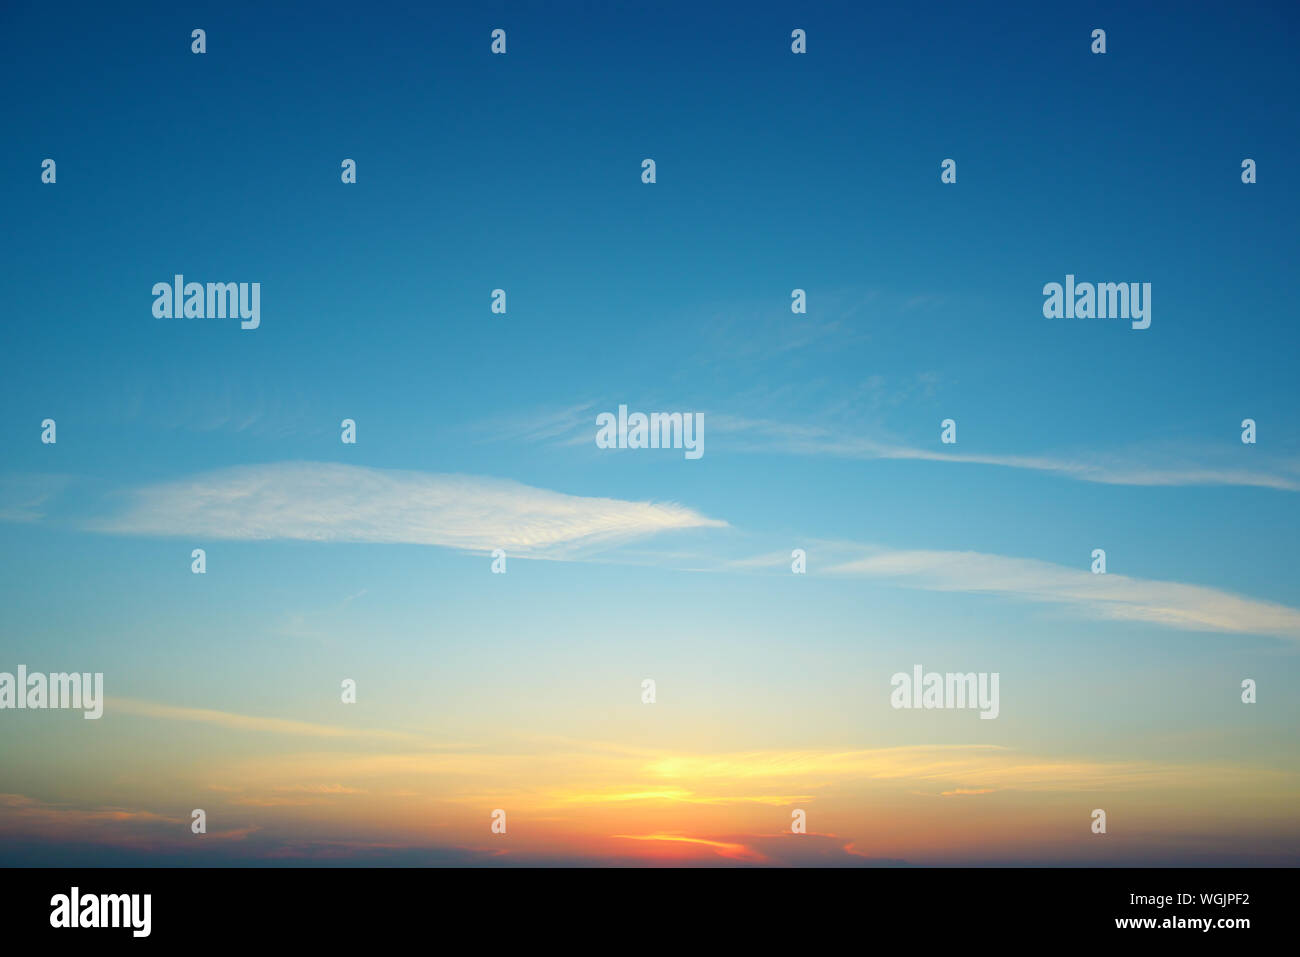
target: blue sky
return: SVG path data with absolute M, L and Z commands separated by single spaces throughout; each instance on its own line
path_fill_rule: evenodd
M 357 676 L 373 706 L 346 720 L 472 739 L 511 728 L 648 743 L 660 735 L 722 750 L 985 743 L 1099 761 L 1241 762 L 1294 776 L 1299 585 L 1294 574 L 1300 481 L 1293 295 L 1298 203 L 1286 164 L 1297 151 L 1294 9 L 1069 4 L 867 10 L 857 5 L 481 5 L 471 12 L 374 5 L 293 15 L 248 5 L 150 5 L 131 15 L 87 6 L 66 17 L 18 3 L 1 13 L 6 134 L 0 173 L 10 311 L 0 381 L 7 454 L 0 471 L 5 664 L 106 671 L 113 696 L 229 712 L 337 722 L 338 675 Z M 887 708 L 887 675 L 919 663 L 945 670 L 1002 672 L 1001 720 L 953 722 Z M 597 449 L 594 417 L 623 403 L 636 411 L 703 411 L 706 454 Z M 153 318 L 151 287 L 178 272 L 195 281 L 260 281 L 262 324 Z M 1065 278 L 1152 283 L 1152 323 L 1044 319 L 1042 286 Z M 61 748 L 38 734 L 4 748 L 40 799 L 94 802 L 93 785 L 67 783 Z M 430 487 L 452 499 L 427 536 L 358 532 L 350 488 L 386 482 L 387 522 L 421 527 Z M 612 543 L 576 545 L 560 505 L 536 490 L 611 501 L 628 531 Z M 507 576 L 489 574 L 491 537 L 516 531 L 526 508 L 560 529 L 550 546 L 512 548 Z M 1085 571 L 1099 546 L 1122 595 L 1080 598 L 1053 567 Z M 285 501 L 255 498 L 229 512 L 179 504 L 264 479 Z M 347 541 L 303 541 L 284 512 L 319 506 Z M 680 706 L 649 729 L 634 694 L 646 673 Z M 147 734 L 85 759 L 150 768 Z M 1169 602 L 1201 616 L 1201 624 L 1153 622 Z M 478 521 L 463 547 L 446 547 L 446 522 Z M 1237 702 L 1241 677 L 1265 679 L 1256 708 Z M 208 549 L 208 575 L 189 574 L 190 548 Z M 508 29 L 508 55 L 487 53 L 492 28 Z M 808 576 L 788 573 L 794 547 L 809 550 Z M 808 55 L 790 54 L 791 28 L 808 30 Z M 58 445 L 38 442 L 42 418 L 58 420 Z M 791 289 L 807 289 L 808 315 L 790 314 Z M 939 444 L 942 419 L 958 421 L 957 445 Z M 208 53 L 190 54 L 192 28 L 207 29 Z M 1107 30 L 1107 54 L 1088 52 L 1092 28 Z M 357 445 L 339 443 L 341 419 L 357 421 Z M 940 184 L 940 161 L 957 160 L 958 183 Z M 358 183 L 339 183 L 343 158 L 357 160 Z M 1258 421 L 1258 444 L 1240 443 L 1244 417 Z M 1259 183 L 1241 184 L 1243 158 L 1257 160 Z M 508 291 L 507 315 L 488 311 L 496 287 Z M 56 185 L 40 183 L 43 158 L 58 161 Z M 656 159 L 657 183 L 640 182 L 643 158 Z M 449 492 L 435 475 L 470 476 Z

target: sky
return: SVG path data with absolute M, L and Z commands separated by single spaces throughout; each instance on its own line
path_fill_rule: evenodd
M 1284 163 L 1297 154 L 1297 12 L 1290 4 L 938 4 L 870 10 L 859 4 L 323 4 L 301 13 L 248 4 L 71 5 L 65 16 L 22 1 L 1 8 L 0 248 L 8 295 L 0 374 L 0 671 L 104 673 L 105 714 L 92 722 L 73 710 L 0 710 L 0 863 L 26 865 L 1293 865 L 1300 862 L 1298 753 L 1300 464 L 1293 281 L 1300 202 Z M 893 708 L 891 676 L 924 671 L 999 674 L 1000 711 Z M 1150 322 L 1044 317 L 1044 285 L 1077 281 L 1150 283 Z M 260 323 L 155 316 L 154 284 L 260 282 Z M 702 414 L 704 451 L 597 447 L 597 416 L 629 411 Z

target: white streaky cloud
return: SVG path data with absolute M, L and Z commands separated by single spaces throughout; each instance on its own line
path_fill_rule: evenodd
M 1050 473 L 1077 480 L 1104 484 L 1146 486 L 1233 486 L 1267 488 L 1284 491 L 1300 491 L 1296 462 L 1272 462 L 1272 469 L 1173 462 L 1153 462 L 1115 456 L 1090 456 L 1086 462 L 1059 455 L 1026 455 L 963 452 L 918 448 L 832 430 L 821 426 L 808 426 L 717 414 L 710 416 L 712 430 L 719 447 L 752 453 L 773 453 L 872 460 L 912 460 L 986 465 Z
M 171 722 L 192 722 L 210 724 L 234 730 L 342 739 L 353 738 L 378 738 L 413 742 L 422 740 L 421 736 L 405 732 L 333 726 L 295 720 L 241 714 L 210 709 L 176 706 L 136 699 L 112 697 L 108 699 L 106 704 L 114 713 L 159 719 Z
M 664 531 L 727 526 L 680 505 L 570 495 L 495 478 L 382 469 L 330 463 L 292 462 L 231 467 L 135 489 L 123 514 L 90 523 L 90 530 L 116 534 L 198 537 L 229 540 L 304 540 L 308 541 L 424 544 L 474 551 L 504 550 L 511 556 L 563 559 Z
M 1264 635 L 1300 639 L 1300 611 L 1285 605 L 1244 597 L 1206 586 L 1136 578 L 1110 573 L 1094 574 L 1087 568 L 1074 568 L 1043 561 L 964 551 L 879 550 L 829 568 L 827 574 L 883 579 L 926 590 L 993 594 L 1032 601 L 1059 603 L 1071 606 L 1093 617 L 1146 622 L 1185 630 Z
M 474 431 L 481 441 L 499 441 L 520 439 L 533 442 L 547 441 L 570 436 L 576 431 L 590 433 L 588 437 L 594 442 L 595 430 L 594 421 L 598 411 L 595 401 L 588 401 L 557 410 L 495 418 L 475 425 Z
M 945 453 L 905 448 L 891 449 L 880 457 L 887 458 L 958 462 L 1025 469 L 1059 474 L 1079 480 L 1104 484 L 1146 486 L 1236 486 L 1266 488 L 1284 491 L 1300 491 L 1300 482 L 1283 475 L 1250 469 L 1191 466 L 1169 467 L 1119 463 L 1108 465 L 1100 465 L 1050 457 Z
M 860 426 L 848 424 L 843 428 L 801 424 L 712 412 L 704 413 L 717 443 L 714 449 L 751 454 L 772 454 L 869 460 L 928 461 L 1000 467 L 1044 473 L 1080 481 L 1114 485 L 1143 486 L 1251 487 L 1300 492 L 1300 460 L 1275 457 L 1245 468 L 1231 461 L 1231 454 L 1215 448 L 1198 450 L 1205 461 L 1190 461 L 1189 451 L 1165 443 L 1151 449 L 1122 452 L 1090 452 L 1083 458 L 1062 454 L 1018 454 L 962 451 L 911 446 L 884 438 L 860 434 Z M 594 444 L 596 403 L 586 403 L 547 414 L 492 425 L 493 438 L 548 442 L 570 447 Z M 1260 459 L 1252 450 L 1251 459 Z
M 11 474 L 0 476 L 0 522 L 29 523 L 39 521 L 44 518 L 44 508 L 50 500 L 65 491 L 72 481 L 69 476 L 54 474 Z

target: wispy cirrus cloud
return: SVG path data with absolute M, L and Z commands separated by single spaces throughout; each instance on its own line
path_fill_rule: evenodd
M 1300 462 L 1275 457 L 1246 468 L 1230 461 L 1222 450 L 1196 452 L 1163 444 L 1144 450 L 1019 454 L 920 447 L 895 440 L 879 427 L 863 430 L 862 423 L 843 418 L 847 409 L 836 407 L 814 425 L 705 410 L 715 455 L 729 452 L 868 460 L 916 461 L 989 466 L 1030 471 L 1101 484 L 1141 486 L 1228 486 L 1265 488 L 1283 491 L 1300 491 Z M 574 447 L 594 443 L 597 403 L 590 402 L 486 424 L 481 430 L 497 440 L 520 440 Z M 889 394 L 877 376 L 869 379 L 855 395 L 877 408 L 905 396 L 931 389 L 935 376 L 926 373 L 896 386 Z
M 526 558 L 570 558 L 665 531 L 727 526 L 681 505 L 570 495 L 496 478 L 381 469 L 331 463 L 292 462 L 227 468 L 135 489 L 123 514 L 90 522 L 89 530 L 118 534 L 170 536 L 199 535 L 213 539 L 256 540 L 289 539 L 328 542 L 411 543 L 480 551 L 502 548 Z
M 804 542 L 810 559 L 809 574 L 868 579 L 900 587 L 934 591 L 997 595 L 1006 599 L 1057 604 L 1085 617 L 1142 622 L 1190 631 L 1261 635 L 1300 639 L 1300 609 L 1203 585 L 1126 576 L 1114 573 L 1093 574 L 1088 567 L 1068 566 L 1042 560 L 971 551 L 900 549 L 862 543 L 815 540 Z M 791 561 L 789 550 L 773 550 L 708 566 L 707 570 L 788 575 Z
M 219 710 L 177 706 L 135 699 L 114 697 L 107 700 L 106 707 L 116 713 L 164 720 L 208 724 L 232 730 L 337 739 L 382 739 L 411 742 L 422 740 L 420 735 L 397 731 L 336 726 L 265 716 L 247 715 Z
M 499 547 L 522 557 L 568 560 L 597 560 L 701 570 L 750 572 L 789 564 L 787 551 L 751 557 L 724 557 L 726 544 L 692 552 L 636 549 L 633 544 L 662 531 L 731 526 L 681 505 L 568 495 L 500 479 L 300 462 L 224 469 L 133 490 L 123 513 L 90 522 L 92 530 L 119 534 L 188 535 L 241 540 L 293 539 L 329 542 L 421 543 L 483 552 Z M 821 543 L 818 566 L 828 575 L 872 578 L 926 590 L 998 594 L 1009 598 L 1061 604 L 1090 617 L 1143 622 L 1187 630 L 1300 638 L 1300 610 L 1207 586 L 1091 572 L 1045 561 L 968 551 L 904 550 L 840 543 Z
M 0 476 L 0 521 L 25 523 L 40 521 L 44 516 L 44 508 L 50 500 L 69 486 L 73 480 L 70 476 L 57 474 L 11 474 Z
M 879 548 L 827 567 L 826 574 L 877 579 L 931 591 L 987 593 L 1023 600 L 1064 604 L 1092 617 L 1142 622 L 1197 631 L 1268 635 L 1300 640 L 1300 610 L 1285 605 L 1237 595 L 1207 586 L 1129 577 L 1112 573 L 1101 574 L 1044 561 L 968 551 L 895 550 Z
M 1190 462 L 1184 457 L 1162 461 L 1113 453 L 1089 455 L 1087 459 L 1053 454 L 1020 455 L 928 449 L 814 425 L 805 425 L 719 414 L 708 417 L 717 447 L 752 453 L 766 453 L 876 460 L 908 460 L 994 466 L 1055 474 L 1066 478 L 1104 484 L 1147 486 L 1247 486 L 1300 492 L 1300 471 L 1294 463 L 1275 463 L 1272 468 L 1255 468 Z

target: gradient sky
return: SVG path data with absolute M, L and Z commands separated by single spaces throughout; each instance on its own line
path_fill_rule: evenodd
M 97 723 L 70 712 L 0 712 L 0 863 L 1298 863 L 1300 430 L 1295 419 L 1297 196 L 1287 164 L 1298 153 L 1294 6 L 1086 4 L 942 5 L 868 11 L 858 4 L 477 4 L 472 11 L 376 3 L 289 14 L 252 4 L 149 4 L 132 11 L 10 3 L 0 9 L 0 74 L 6 95 L 0 189 L 8 315 L 0 358 L 0 671 L 104 671 L 109 704 Z M 889 678 L 913 668 L 1000 673 L 1001 715 L 891 709 Z M 704 412 L 704 454 L 597 449 L 594 417 L 623 403 L 635 411 Z M 260 281 L 262 324 L 153 317 L 151 287 L 178 272 L 195 281 Z M 1065 278 L 1152 283 L 1152 323 L 1043 319 L 1041 288 Z M 810 834 L 790 835 L 790 809 L 806 809 Z M 189 834 L 190 809 L 207 810 L 209 834 Z M 488 53 L 494 27 L 508 30 L 508 55 Z M 508 811 L 507 836 L 489 834 L 491 809 Z M 807 549 L 808 574 L 790 574 L 790 549 Z M 1088 573 L 1093 548 L 1107 550 L 1108 575 Z M 1240 703 L 1241 679 L 1259 681 L 1258 704 Z M 808 290 L 808 315 L 790 314 L 793 288 Z M 958 444 L 939 444 L 942 419 L 958 421 Z M 358 681 L 358 704 L 339 702 L 341 679 Z M 808 54 L 790 54 L 793 28 L 808 30 Z M 488 311 L 495 287 L 508 291 L 507 316 Z M 507 575 L 489 573 L 494 547 L 509 553 Z M 194 547 L 207 549 L 207 575 L 189 573 Z M 39 442 L 44 417 L 58 421 L 57 445 Z M 357 445 L 339 442 L 341 419 L 357 421 Z M 207 54 L 190 54 L 192 28 L 207 30 Z M 1107 54 L 1088 52 L 1094 27 L 1107 30 Z M 359 164 L 355 186 L 338 180 L 345 156 Z M 57 184 L 39 182 L 44 157 L 58 161 Z M 1258 162 L 1258 184 L 1240 183 L 1244 157 Z M 1107 809 L 1109 833 L 1089 833 L 1096 807 Z M 1239 441 L 1244 417 L 1258 422 L 1258 444 Z M 957 185 L 938 181 L 947 157 L 958 161 Z M 644 157 L 657 160 L 657 183 L 640 182 Z

